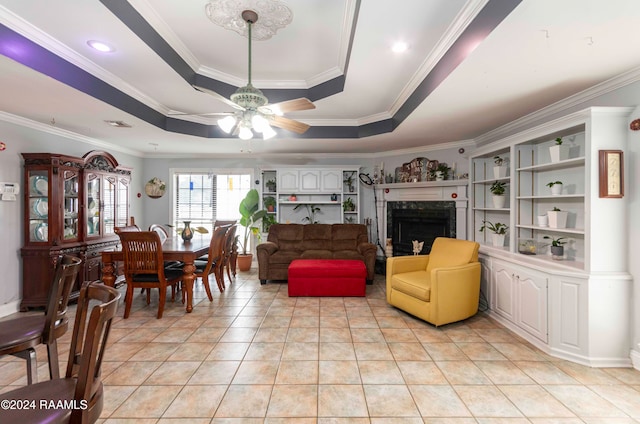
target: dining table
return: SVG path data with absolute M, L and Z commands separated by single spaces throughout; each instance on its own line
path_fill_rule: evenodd
M 208 253 L 211 238 L 202 236 L 194 237 L 188 241 L 183 240 L 180 236 L 166 238 L 162 245 L 163 261 L 178 261 L 183 262 L 183 277 L 182 281 L 186 296 L 186 312 L 189 313 L 193 311 L 193 291 L 195 279 L 195 267 L 194 263 L 197 258 Z M 113 250 L 106 250 L 101 252 L 102 258 L 102 279 L 105 284 L 109 286 L 114 287 L 116 279 L 116 263 L 124 260 L 124 255 L 121 249 L 117 248 Z

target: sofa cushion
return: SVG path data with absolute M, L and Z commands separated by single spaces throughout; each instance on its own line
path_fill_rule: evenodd
M 331 226 L 332 249 L 333 251 L 356 250 L 363 234 L 364 234 L 366 241 L 366 226 L 359 224 L 335 224 Z
M 331 229 L 331 225 L 321 224 L 309 224 L 307 225 L 303 225 L 303 233 L 302 250 L 306 251 L 319 249 L 332 251 Z
M 423 301 L 428 302 L 430 301 L 430 274 L 426 271 L 412 271 L 393 275 L 391 282 L 391 287 L 394 289 Z
M 288 265 L 291 261 L 295 259 L 300 258 L 300 252 L 293 250 L 278 250 L 270 256 L 269 261 L 273 264 L 286 264 Z
M 332 254 L 332 258 L 335 259 L 346 259 L 359 260 L 363 261 L 364 259 L 365 258 L 356 251 L 352 250 L 337 250 L 339 251 L 334 251 Z
M 302 251 L 303 229 L 301 225 L 275 224 L 271 226 L 268 237 L 268 241 L 271 241 L 277 244 L 280 250 L 293 251 Z
M 332 259 L 332 253 L 330 250 L 320 249 L 309 249 L 302 252 L 302 254 L 298 257 L 301 259 Z

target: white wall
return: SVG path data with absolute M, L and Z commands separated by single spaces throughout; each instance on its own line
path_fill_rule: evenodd
M 631 308 L 632 318 L 631 327 L 633 332 L 632 339 L 634 352 L 632 358 L 635 368 L 640 369 L 640 252 L 640 199 L 640 171 L 638 167 L 640 156 L 640 131 L 633 131 L 629 130 L 628 147 L 625 153 L 625 192 L 628 199 L 629 211 L 628 209 L 627 219 L 629 230 L 628 234 L 629 240 L 628 256 L 629 270 L 634 278 L 632 293 L 634 293 Z M 640 106 L 631 114 L 631 119 L 640 119 Z M 638 100 L 640 103 L 640 96 Z

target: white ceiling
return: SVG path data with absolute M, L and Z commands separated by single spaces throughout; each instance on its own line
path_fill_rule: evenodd
M 178 54 L 190 72 L 238 87 L 247 84 L 247 38 L 211 23 L 205 13 L 206 0 L 102 0 L 0 0 L 0 23 L 6 27 L 0 42 L 0 119 L 23 118 L 97 140 L 116 150 L 138 155 L 192 155 L 252 153 L 257 154 L 297 154 L 376 153 L 471 139 L 527 114 L 640 66 L 640 9 L 636 0 L 521 0 L 425 0 L 285 0 L 293 13 L 293 22 L 269 40 L 253 42 L 253 83 L 257 88 L 283 90 L 311 88 L 344 75 L 344 87 L 336 93 L 314 101 L 316 109 L 286 115 L 317 127 L 359 127 L 409 114 L 393 131 L 359 138 L 335 138 L 320 130 L 318 138 L 298 138 L 281 129 L 275 139 L 244 141 L 234 138 L 214 138 L 186 135 L 162 129 L 131 110 L 148 108 L 165 116 L 174 112 L 201 113 L 230 111 L 229 107 L 211 96 L 195 91 L 170 61 L 160 56 L 158 45 L 149 46 L 140 36 L 143 21 Z M 21 35 L 109 85 L 102 88 L 94 81 L 86 82 L 47 61 L 30 63 L 33 58 L 14 47 L 6 35 Z M 491 5 L 496 10 L 518 4 L 490 33 L 472 32 L 463 49 L 455 52 L 461 64 L 445 71 L 446 52 L 466 29 L 474 29 Z M 132 99 L 115 107 L 82 91 L 118 89 Z M 86 41 L 95 39 L 111 43 L 117 51 L 103 55 L 87 47 Z M 122 4 L 133 7 L 143 19 L 132 25 L 136 13 L 115 14 L 105 6 Z M 429 82 L 430 88 L 412 105 L 411 96 L 423 80 Z M 410 46 L 404 54 L 393 53 L 390 46 L 401 39 Z M 192 116 L 181 119 L 214 126 L 216 118 Z M 104 120 L 123 120 L 132 128 L 112 128 Z

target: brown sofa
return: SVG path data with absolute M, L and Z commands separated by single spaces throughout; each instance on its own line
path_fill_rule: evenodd
M 349 259 L 362 260 L 367 268 L 367 283 L 372 283 L 374 276 L 374 269 L 376 253 L 376 246 L 368 241 L 367 228 L 362 224 L 272 224 L 269 230 L 267 242 L 257 245 L 257 253 L 259 269 L 259 277 L 261 284 L 265 284 L 267 280 L 288 280 L 288 266 L 295 259 Z

